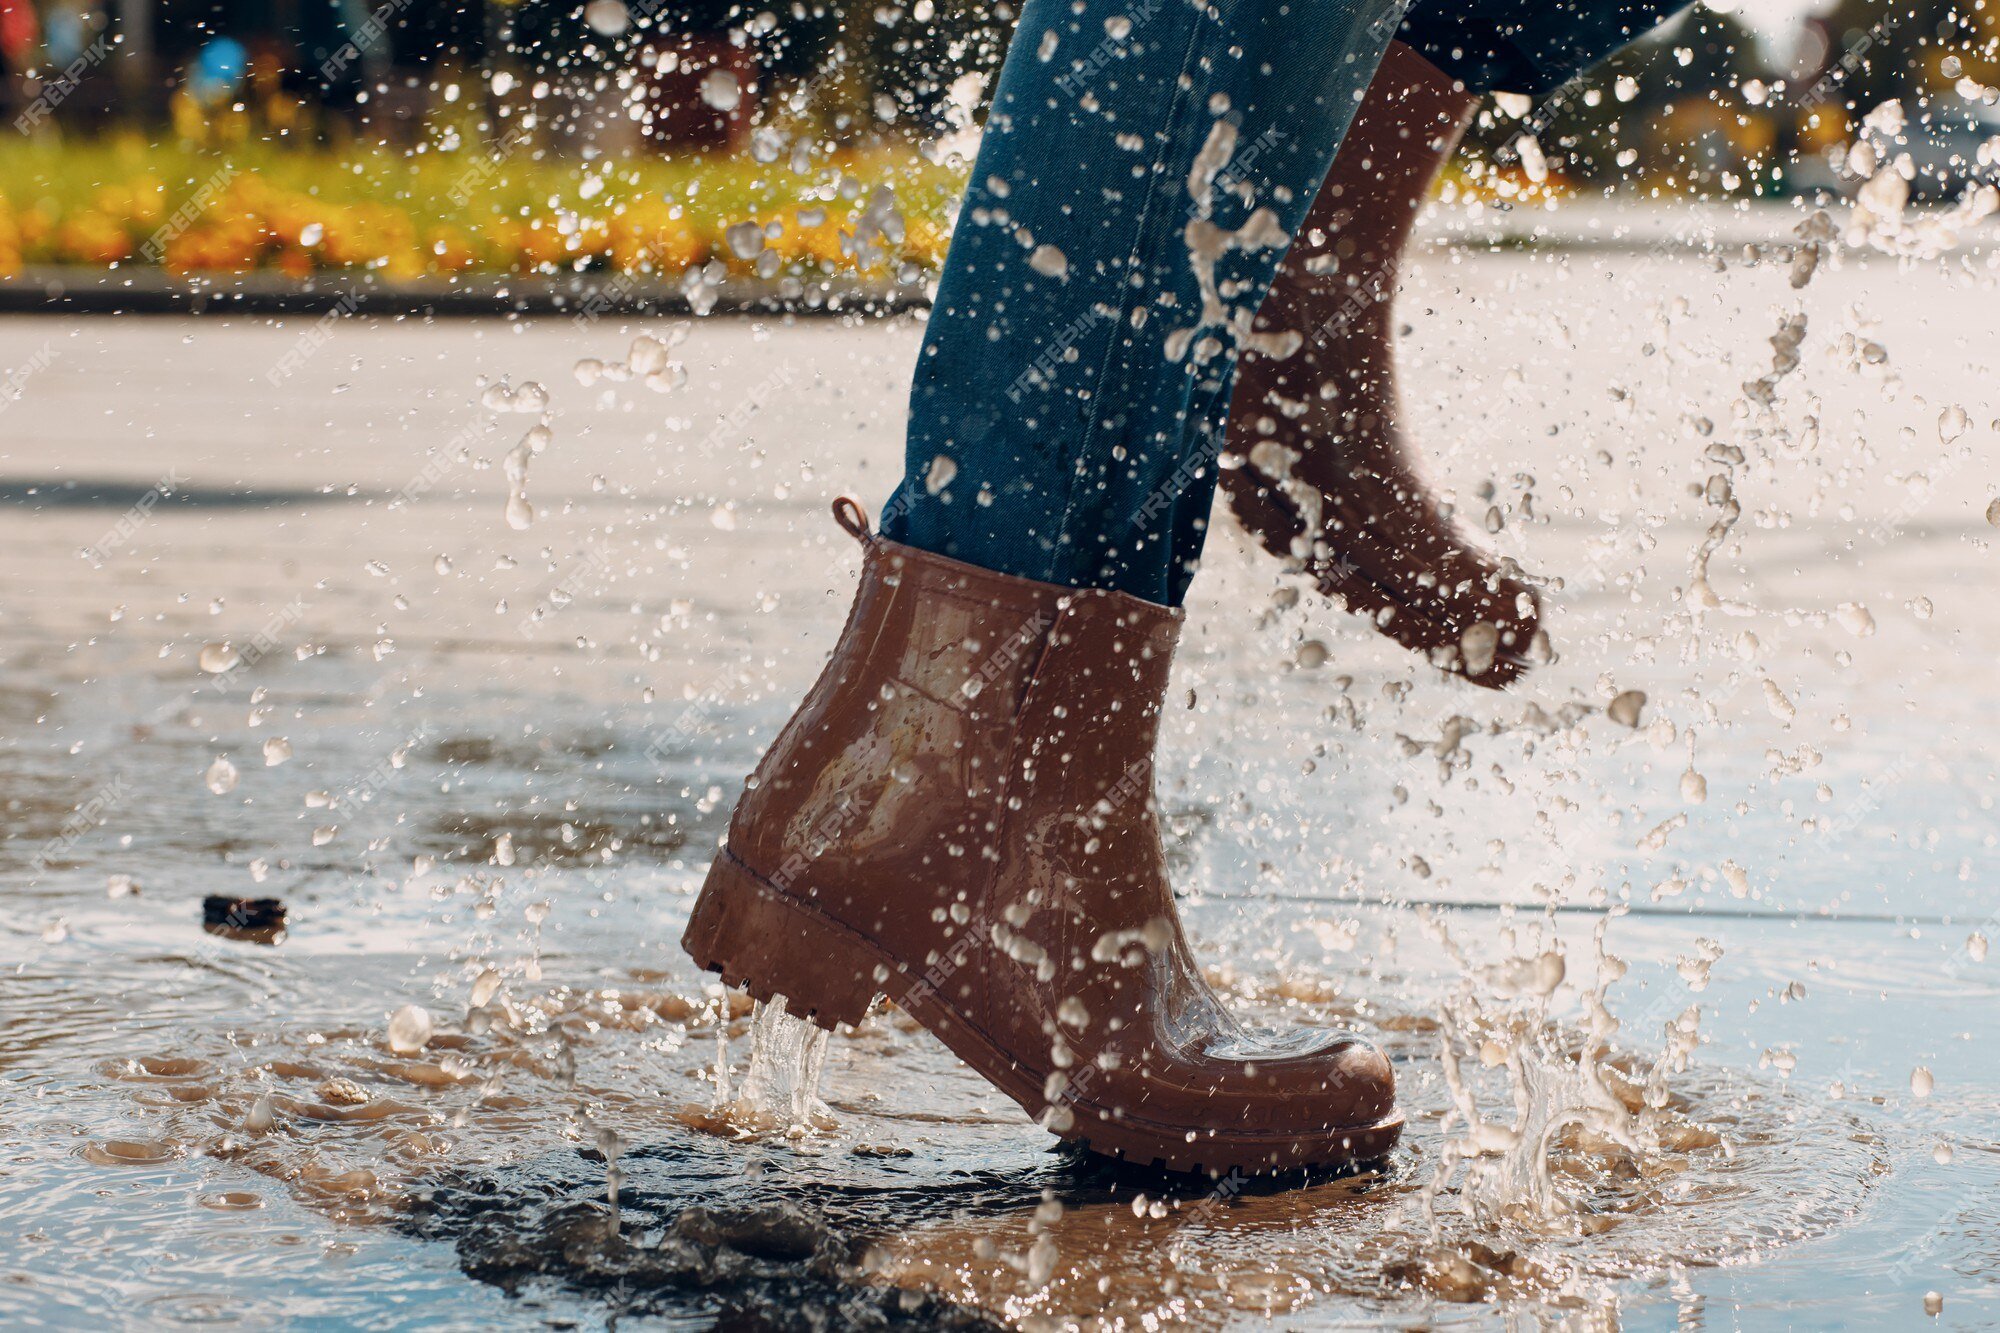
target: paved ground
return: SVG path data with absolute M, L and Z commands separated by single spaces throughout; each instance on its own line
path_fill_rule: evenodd
M 1691 1198 L 1672 1247 L 1717 1218 L 1797 1212 L 1809 1237 L 1744 1265 L 1662 1264 L 1597 1293 L 1627 1326 L 1910 1325 L 1933 1288 L 1962 1327 L 2000 1319 L 1991 1193 L 2000 1171 L 1992 973 L 1965 943 L 1993 912 L 1995 631 L 1988 504 L 1999 494 L 1991 263 L 1850 265 L 1793 294 L 1781 270 L 1634 254 L 1493 255 L 1432 254 L 1408 295 L 1411 413 L 1443 484 L 1475 519 L 1497 503 L 1500 548 L 1564 582 L 1551 596 L 1560 662 L 1506 700 L 1440 682 L 1321 602 L 1272 613 L 1277 578 L 1224 529 L 1198 590 L 1180 681 L 1198 702 L 1169 726 L 1166 799 L 1203 948 L 1249 977 L 1313 968 L 1418 1010 L 1459 984 L 1409 913 L 1410 902 L 1631 904 L 1613 939 L 1636 968 L 1617 1005 L 1638 1048 L 1687 1002 L 1707 1011 L 1698 1065 L 1765 1092 L 1737 1093 L 1764 1171 Z M 503 832 L 566 856 L 556 895 L 566 978 L 671 961 L 665 946 L 731 789 L 831 643 L 852 581 L 853 547 L 823 515 L 835 493 L 878 503 L 892 485 L 915 325 L 704 321 L 682 346 L 684 389 L 577 386 L 575 359 L 619 356 L 634 328 L 567 321 L 28 319 L 0 320 L 0 561 L 0 871 L 17 906 L 0 929 L 15 1036 L 0 1056 L 58 1092 L 80 1058 L 128 1059 L 93 973 L 147 995 L 154 1027 L 226 1012 L 224 994 L 157 970 L 194 895 L 255 889 L 254 860 L 339 929 L 292 940 L 296 984 L 340 987 L 341 957 L 398 959 L 369 984 L 441 977 L 477 917 L 394 897 L 413 853 L 445 857 Z M 1691 634 L 1683 605 L 1713 441 L 1743 445 L 1741 526 L 1712 571 L 1726 605 Z M 531 528 L 508 527 L 503 458 L 536 418 L 481 409 L 481 381 L 544 381 L 554 398 L 553 442 L 530 463 Z M 1782 383 L 1777 436 L 1741 412 L 1742 384 L 1770 368 L 1769 338 L 1795 306 L 1809 317 L 1802 369 Z M 1522 712 L 1645 689 L 1647 728 L 1520 731 Z M 1374 1296 L 1291 1306 L 1302 1324 L 1456 1318 L 1446 1306 Z M 107 1228 L 100 1167 L 48 1165 L 85 1224 Z M 1468 764 L 1446 769 L 1396 738 L 1433 742 L 1454 714 L 1479 722 Z M 1674 975 L 1701 936 L 1725 949 L 1705 992 Z M 1531 911 L 1453 916 L 1487 949 Z M 364 1248 L 365 1289 L 430 1260 Z M 929 1062 L 925 1093 L 971 1109 L 980 1096 Z M 1439 1096 L 1434 1067 L 1412 1046 L 1406 1076 L 1418 1100 Z M 106 897 L 105 876 L 129 868 L 147 882 L 139 900 Z M 422 1278 L 442 1301 L 469 1300 L 449 1265 Z M 219 753 L 241 772 L 226 798 L 203 786 Z M 1561 919 L 1581 976 L 1591 915 Z M 647 740 L 667 735 L 662 772 L 636 782 Z M 228 642 L 243 666 L 204 673 L 203 648 Z M 1333 648 L 1327 668 L 1292 666 L 1303 639 Z M 40 1118 L 10 1146 L 29 1160 L 52 1132 Z M 603 848 L 628 878 L 574 877 Z M 232 953 L 202 958 L 216 976 L 264 965 Z M 1326 943 L 1362 919 L 1365 958 Z M 1684 798 L 1690 741 L 1709 799 Z M 1027 1297 L 1000 1284 L 975 1294 L 1002 1311 Z M 369 795 L 327 815 L 312 791 Z M 31 1225 L 26 1197 L 0 1205 L 0 1220 Z M 283 1276 L 337 1289 L 336 1268 Z M 1936 1093 L 1912 1096 L 1915 1066 L 1933 1071 Z M 103 814 L 103 828 L 73 829 L 76 806 Z M 273 736 L 295 757 L 263 768 Z

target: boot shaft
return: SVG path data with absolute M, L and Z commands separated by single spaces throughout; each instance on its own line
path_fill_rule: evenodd
M 1118 593 L 1045 584 L 981 569 L 869 534 L 856 507 L 835 512 L 865 548 L 857 596 L 835 650 L 811 692 L 759 764 L 732 821 L 729 847 L 788 891 L 841 895 L 837 909 L 864 928 L 886 927 L 899 914 L 993 915 L 984 895 L 1011 842 L 1044 834 L 1065 836 L 1097 807 L 1151 815 L 1152 747 L 1181 613 Z M 869 902 L 865 885 L 927 885 L 917 902 L 900 890 Z M 1063 828 L 1045 827 L 1049 810 L 1060 810 Z

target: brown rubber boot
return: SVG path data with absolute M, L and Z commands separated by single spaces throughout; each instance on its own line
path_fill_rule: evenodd
M 1305 343 L 1287 359 L 1246 352 L 1237 370 L 1222 485 L 1238 518 L 1269 551 L 1298 562 L 1327 595 L 1338 595 L 1394 640 L 1483 685 L 1499 688 L 1529 665 L 1540 610 L 1532 590 L 1460 538 L 1413 467 L 1398 424 L 1390 327 L 1398 261 L 1436 174 L 1456 149 L 1477 101 L 1409 47 L 1392 42 L 1308 216 L 1258 314 L 1259 329 L 1298 331 Z
M 1201 980 L 1174 906 L 1154 811 L 1152 753 L 1182 613 L 1117 592 L 1063 588 L 990 571 L 872 536 L 858 507 L 842 499 L 834 512 L 866 549 L 858 596 L 829 665 L 750 779 L 682 940 L 698 965 L 825 1028 L 858 1022 L 883 993 L 1054 1133 L 1103 1153 L 1177 1170 L 1225 1173 L 1373 1160 L 1389 1152 L 1401 1130 L 1389 1061 L 1370 1044 L 1333 1027 L 1263 1035 L 1244 1030 Z

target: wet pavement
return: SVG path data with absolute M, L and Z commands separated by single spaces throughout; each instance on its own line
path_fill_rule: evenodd
M 718 1050 L 742 1091 L 750 1014 L 695 975 L 674 944 L 738 783 L 832 645 L 858 561 L 825 509 L 842 492 L 877 506 L 894 482 L 914 323 L 702 321 L 677 348 L 686 385 L 578 384 L 569 367 L 664 325 L 293 319 L 0 320 L 0 365 L 22 370 L 0 437 L 0 1318 L 11 1324 L 863 1326 L 1125 1325 L 1836 1327 L 1942 1326 L 2000 1323 L 2000 960 L 1984 960 L 1995 912 L 1991 501 L 2000 494 L 1991 263 L 1846 263 L 1795 294 L 1781 267 L 1643 253 L 1429 254 L 1407 296 L 1410 416 L 1465 519 L 1552 587 L 1556 663 L 1500 698 L 1440 678 L 1290 582 L 1223 526 L 1195 595 L 1166 730 L 1160 794 L 1192 936 L 1223 995 L 1257 1021 L 1357 1026 L 1391 1049 L 1411 1115 L 1407 1144 L 1380 1172 L 1285 1187 L 1133 1177 L 1066 1154 L 894 1012 L 831 1040 L 818 1129 L 763 1132 L 714 1111 Z M 1552 1159 L 1562 1213 L 1521 1210 L 1518 1179 L 1454 1180 L 1424 1209 L 1443 1139 L 1448 1044 L 1488 1113 L 1513 1119 L 1500 1037 L 1520 1038 L 1540 1097 L 1559 1099 L 1597 971 L 1591 935 L 1607 918 L 1621 1093 L 1636 1107 L 1656 1066 L 1668 1094 L 1644 1154 L 1564 1135 Z M 531 527 L 509 527 L 506 457 L 539 415 L 482 408 L 482 378 L 548 386 L 552 439 L 526 461 Z M 1749 454 L 1728 470 L 1744 515 L 1709 568 L 1717 606 L 1686 599 L 1719 441 Z M 278 943 L 205 933 L 203 897 L 283 899 Z M 1807 331 L 1770 417 L 1744 402 L 1795 308 Z M 1544 999 L 1507 962 L 1562 952 L 1568 979 Z M 435 1019 L 428 1041 L 391 1040 L 391 1015 L 415 1002 Z M 1691 1005 L 1701 1037 L 1678 1070 L 1659 1058 Z M 1603 711 L 1621 690 L 1648 696 L 1635 728 Z M 606 1147 L 623 1177 L 611 1230 Z

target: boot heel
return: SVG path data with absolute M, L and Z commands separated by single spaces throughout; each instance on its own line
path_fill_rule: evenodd
M 724 849 L 713 862 L 682 939 L 683 948 L 702 970 L 719 973 L 726 984 L 741 987 L 762 1003 L 781 996 L 789 1013 L 830 1030 L 841 1024 L 858 1025 L 881 990 L 875 976 L 887 962 L 844 928 L 771 884 Z

